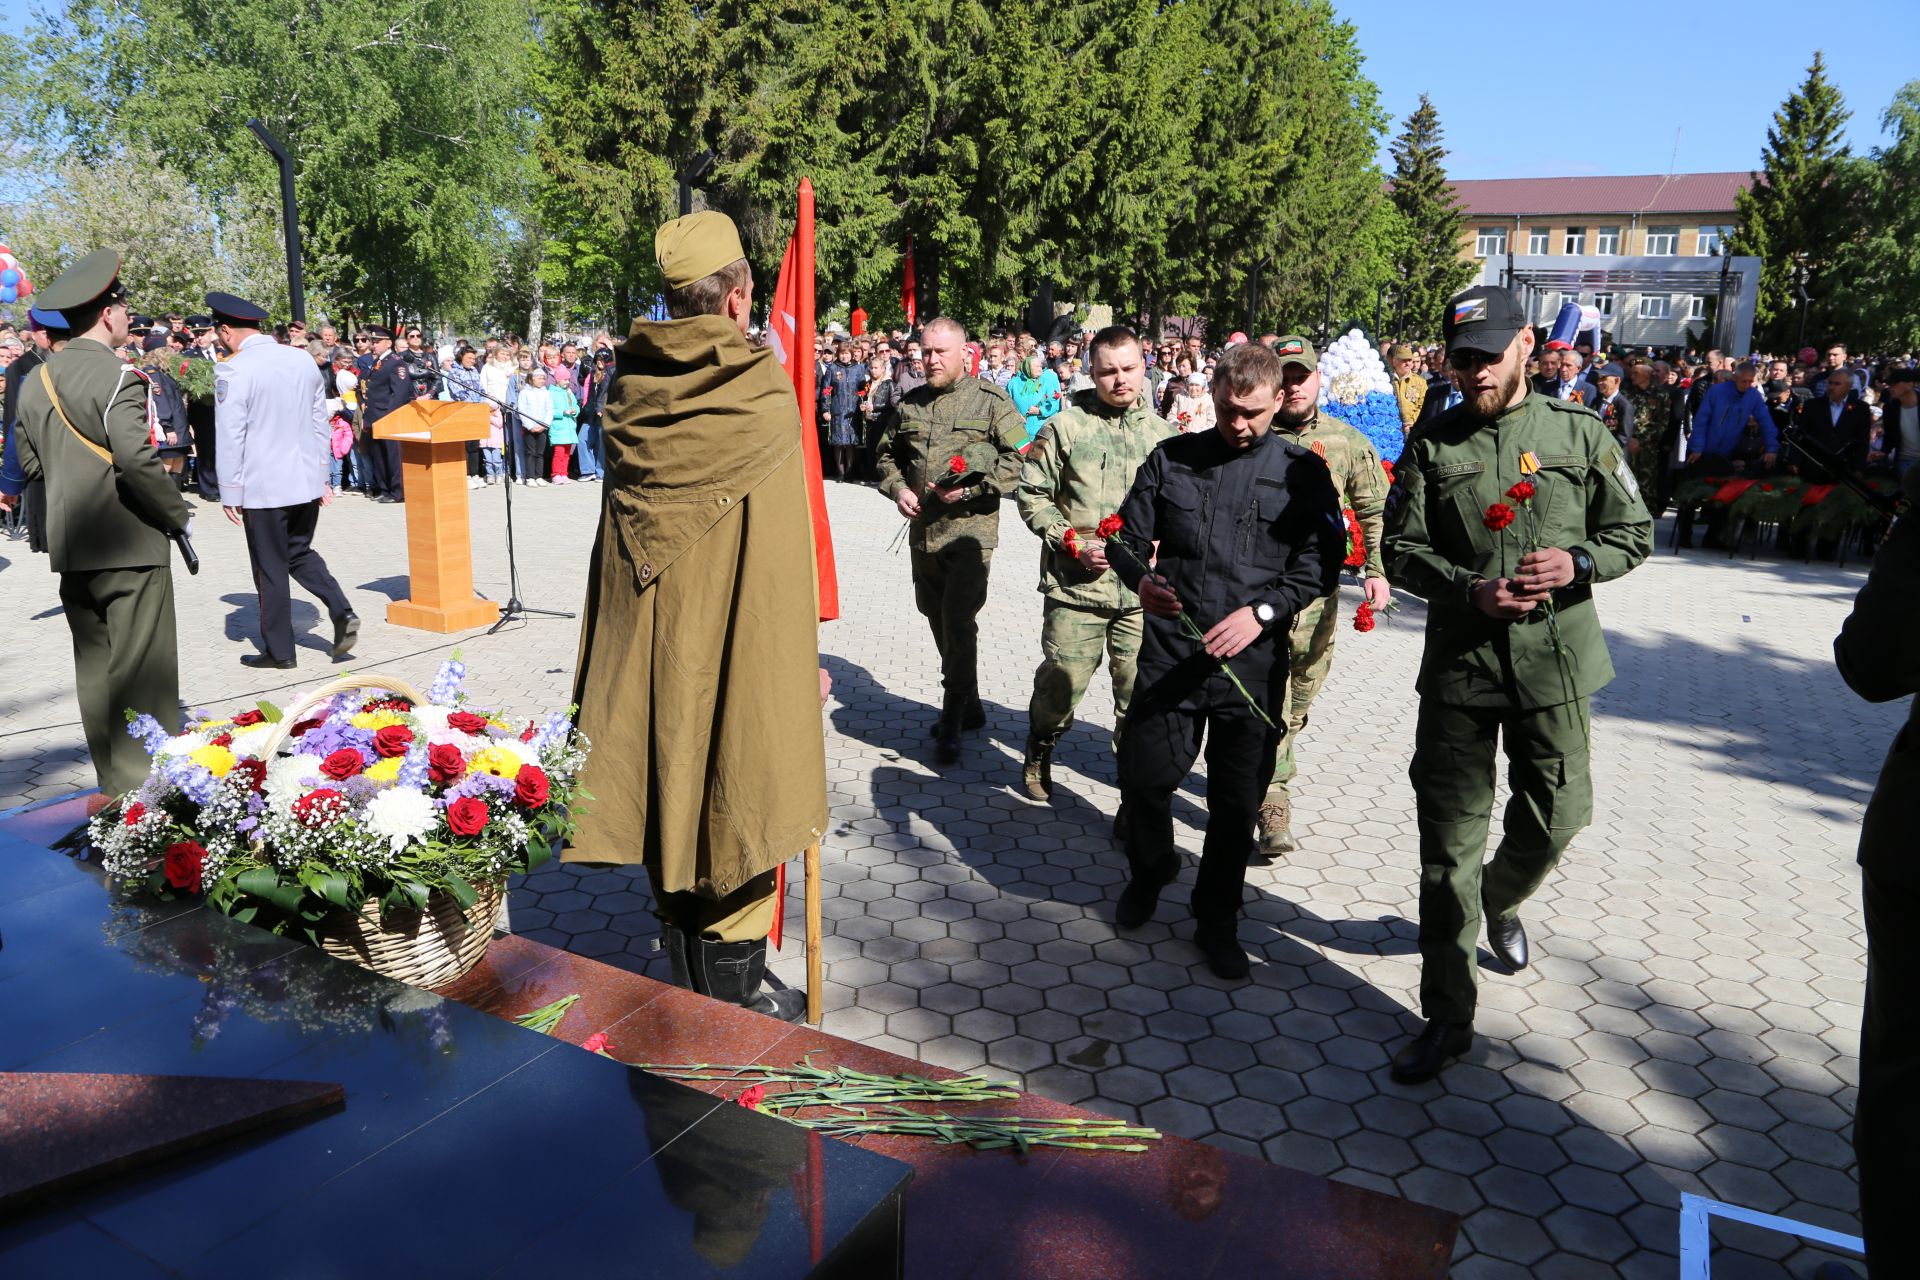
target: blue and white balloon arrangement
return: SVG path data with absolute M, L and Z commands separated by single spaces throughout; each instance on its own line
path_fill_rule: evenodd
M 1321 405 L 1330 413 L 1354 426 L 1372 443 L 1383 461 L 1397 462 L 1405 441 L 1398 404 L 1386 366 L 1376 347 L 1356 327 L 1335 340 L 1320 357 Z

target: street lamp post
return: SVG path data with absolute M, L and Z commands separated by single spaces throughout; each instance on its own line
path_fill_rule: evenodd
M 1801 253 L 1794 255 L 1794 273 L 1795 289 L 1800 312 L 1796 350 L 1804 349 L 1806 345 L 1806 334 L 1811 297 L 1806 287 L 1809 272 L 1805 254 Z

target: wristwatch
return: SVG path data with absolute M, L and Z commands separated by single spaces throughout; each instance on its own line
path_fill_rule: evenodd
M 1574 547 L 1570 552 L 1573 568 L 1573 584 L 1582 585 L 1591 582 L 1596 567 L 1591 555 L 1584 547 Z
M 1264 601 L 1253 606 L 1253 613 L 1257 621 L 1263 626 L 1268 626 L 1273 624 L 1277 617 L 1277 611 L 1273 605 Z

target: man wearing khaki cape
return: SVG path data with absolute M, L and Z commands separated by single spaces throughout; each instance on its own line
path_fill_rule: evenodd
M 655 237 L 669 321 L 636 320 L 617 350 L 603 421 L 608 490 L 591 562 L 575 688 L 579 726 L 593 744 L 582 782 L 590 793 L 565 861 L 645 864 L 652 881 L 676 984 L 792 1022 L 804 1011 L 799 991 L 762 989 L 778 866 L 821 836 L 827 820 L 812 536 L 796 397 L 774 353 L 745 341 L 753 281 L 734 224 L 711 210 L 667 222 Z

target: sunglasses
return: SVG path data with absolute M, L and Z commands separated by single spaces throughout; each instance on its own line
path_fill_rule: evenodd
M 1463 372 L 1473 370 L 1486 365 L 1499 364 L 1504 358 L 1505 352 L 1494 354 L 1462 349 L 1448 353 L 1447 362 L 1450 368 Z

